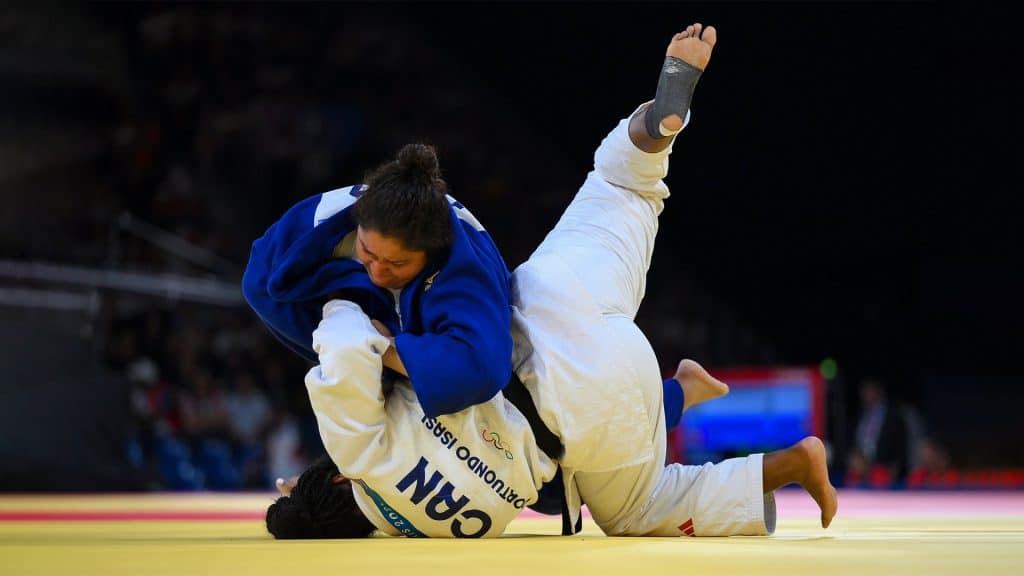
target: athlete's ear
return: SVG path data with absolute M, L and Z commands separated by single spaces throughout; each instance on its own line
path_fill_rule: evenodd
M 348 480 L 349 479 L 340 473 L 332 477 L 331 482 L 335 485 L 340 484 Z

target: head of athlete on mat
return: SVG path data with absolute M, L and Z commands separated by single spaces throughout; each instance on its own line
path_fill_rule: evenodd
M 369 536 L 376 528 L 362 513 L 354 500 L 351 481 L 340 473 L 337 466 L 325 455 L 315 462 L 297 478 L 277 481 L 277 486 L 282 495 L 267 510 L 266 525 L 269 532 L 277 539 L 312 539 L 363 538 Z
M 376 286 L 393 290 L 401 288 L 417 277 L 431 260 L 440 256 L 452 243 L 454 236 L 447 198 L 447 183 L 443 180 L 434 147 L 423 144 L 409 144 L 400 149 L 395 159 L 380 166 L 365 176 L 367 187 L 354 205 L 353 218 L 358 226 L 354 249 L 356 257 L 366 268 L 371 280 Z

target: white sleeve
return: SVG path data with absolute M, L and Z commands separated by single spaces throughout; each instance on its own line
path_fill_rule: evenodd
M 378 332 L 364 312 L 355 303 L 333 299 L 324 306 L 323 319 L 313 334 L 313 347 L 321 362 L 307 373 L 305 381 L 322 440 L 328 453 L 344 475 L 353 478 L 362 478 L 379 459 L 380 450 L 388 450 L 388 440 L 385 430 L 386 415 L 381 384 L 382 356 L 389 345 L 389 340 Z

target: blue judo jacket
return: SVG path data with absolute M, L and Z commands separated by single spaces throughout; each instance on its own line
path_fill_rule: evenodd
M 488 400 L 504 387 L 511 376 L 512 346 L 509 271 L 491 237 L 465 207 L 449 197 L 455 239 L 448 254 L 439 262 L 430 264 L 419 276 L 402 289 L 400 299 L 401 324 L 390 291 L 374 286 L 361 263 L 351 259 L 334 257 L 334 249 L 356 226 L 351 218 L 351 209 L 364 187 L 359 185 L 312 196 L 293 206 L 254 243 L 242 283 L 244 297 L 269 330 L 290 349 L 312 362 L 319 361 L 312 347 L 312 334 L 322 318 L 322 308 L 329 294 L 356 302 L 370 317 L 385 323 L 395 336 L 396 346 L 424 412 L 429 418 L 451 413 Z

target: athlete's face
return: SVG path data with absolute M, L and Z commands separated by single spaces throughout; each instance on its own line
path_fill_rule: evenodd
M 397 238 L 382 235 L 378 231 L 361 227 L 357 228 L 356 256 L 365 266 L 372 282 L 377 286 L 390 289 L 398 289 L 403 287 L 414 279 L 427 265 L 427 257 L 424 251 L 407 250 Z

